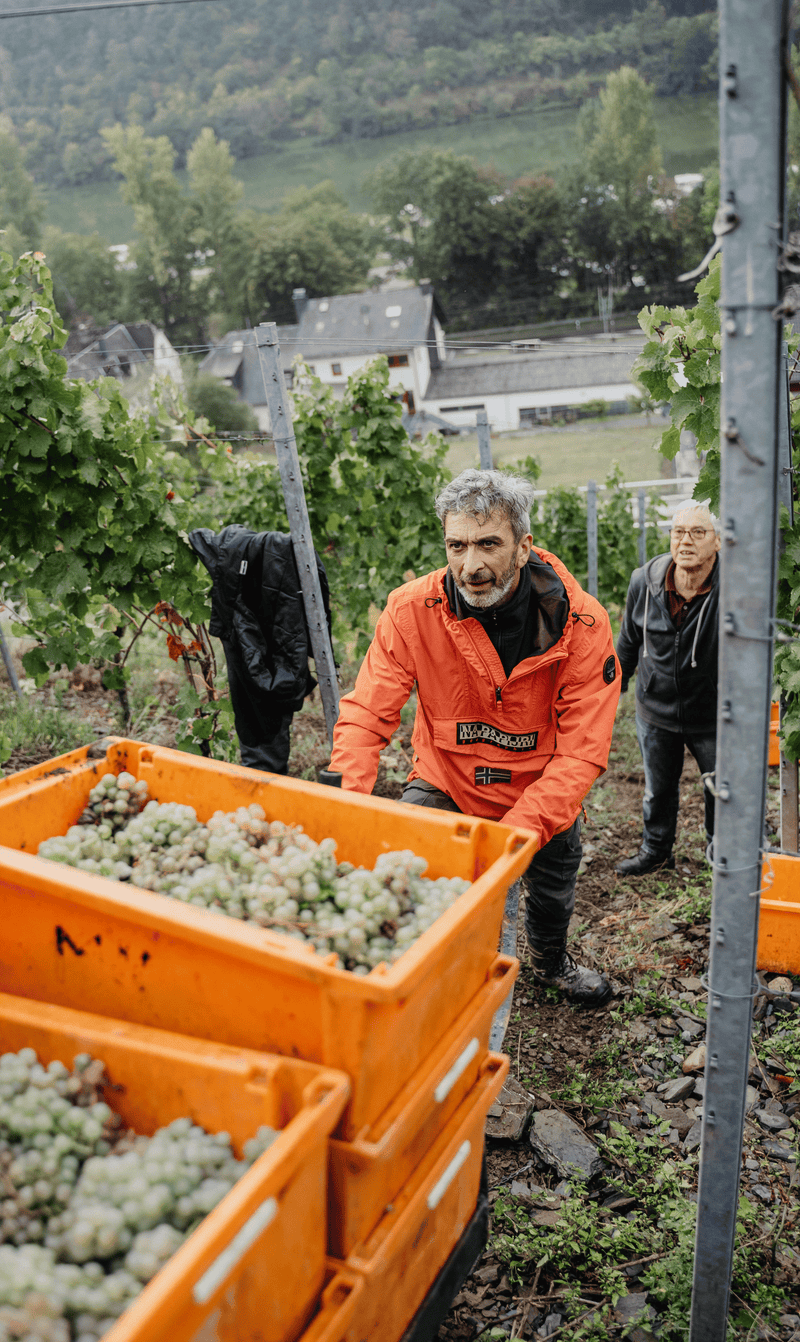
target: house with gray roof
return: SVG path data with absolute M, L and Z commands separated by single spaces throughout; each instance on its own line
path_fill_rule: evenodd
M 379 353 L 388 357 L 390 386 L 396 387 L 408 414 L 418 410 L 433 373 L 446 360 L 441 308 L 430 284 L 424 282 L 417 286 L 380 293 L 368 292 L 309 299 L 302 288 L 293 294 L 298 318 L 297 325 L 277 328 L 284 372 L 290 385 L 294 356 L 300 354 L 313 373 L 341 397 L 349 377 Z M 269 417 L 254 330 L 229 332 L 201 363 L 199 371 L 212 374 L 233 387 L 254 409 L 262 429 L 269 429 Z
M 179 356 L 164 332 L 149 321 L 133 323 L 113 323 L 104 330 L 87 332 L 80 328 L 71 334 L 64 352 L 67 359 L 67 373 L 70 378 L 89 380 L 102 377 L 113 377 L 122 380 L 155 373 L 160 376 L 170 375 L 178 384 L 183 383 Z
M 630 372 L 640 344 L 635 337 L 614 348 L 592 340 L 572 348 L 568 342 L 544 346 L 535 352 L 515 352 L 502 356 L 464 357 L 448 360 L 432 371 L 421 408 L 464 428 L 474 426 L 476 411 L 485 410 L 493 430 L 502 432 L 579 414 L 581 406 L 592 401 L 605 401 L 611 412 L 628 411 L 627 397 L 637 394 Z

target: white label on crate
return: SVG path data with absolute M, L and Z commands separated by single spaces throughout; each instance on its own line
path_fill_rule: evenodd
M 465 1140 L 458 1151 L 429 1194 L 427 1201 L 428 1208 L 433 1211 L 438 1205 L 453 1180 L 467 1159 L 471 1151 L 471 1141 Z
M 456 1082 L 479 1050 L 479 1041 L 476 1036 L 469 1043 L 437 1086 L 434 1092 L 434 1098 L 437 1103 L 441 1103 L 446 1099 Z
M 193 1288 L 193 1299 L 199 1305 L 206 1303 L 221 1285 L 261 1234 L 274 1220 L 278 1210 L 278 1204 L 275 1198 L 270 1197 L 253 1213 L 236 1234 L 227 1247 L 208 1268 Z

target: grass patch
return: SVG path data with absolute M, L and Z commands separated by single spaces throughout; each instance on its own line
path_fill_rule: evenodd
M 276 209 L 289 191 L 331 178 L 355 210 L 366 210 L 369 206 L 363 180 L 390 155 L 409 149 L 421 151 L 452 148 L 456 153 L 471 156 L 479 166 L 493 167 L 506 179 L 555 171 L 578 162 L 579 145 L 575 131 L 578 108 L 556 106 L 500 118 L 478 117 L 461 124 L 335 144 L 305 138 L 236 164 L 235 174 L 244 185 L 243 205 L 260 210 Z M 655 118 L 665 169 L 670 173 L 700 170 L 718 160 L 717 103 L 713 95 L 655 99 Z M 121 201 L 117 183 L 105 182 L 47 192 L 47 221 L 69 232 L 88 233 L 96 231 L 113 242 L 131 241 L 134 236 L 133 211 Z
M 50 706 L 44 705 L 37 699 L 18 700 L 14 695 L 3 691 L 0 695 L 0 776 L 3 776 L 3 766 L 15 751 L 34 753 L 47 747 L 48 753 L 54 756 L 93 742 L 97 738 L 92 726 L 56 703 Z
M 649 426 L 637 416 L 621 415 L 598 421 L 584 421 L 579 425 L 556 429 L 518 431 L 492 436 L 493 461 L 496 466 L 532 456 L 541 464 L 542 472 L 536 483 L 536 489 L 549 489 L 559 485 L 569 486 L 584 485 L 593 479 L 600 483 L 607 477 L 615 461 L 619 461 L 625 480 L 659 479 L 661 474 L 662 459 L 654 448 L 662 431 L 655 419 Z M 445 464 L 455 473 L 479 464 L 478 434 L 469 434 L 452 441 Z

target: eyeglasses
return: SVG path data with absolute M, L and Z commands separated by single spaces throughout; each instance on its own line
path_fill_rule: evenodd
M 700 541 L 712 528 L 693 527 L 689 528 L 679 527 L 672 527 L 670 531 L 671 539 L 680 540 L 687 535 L 694 541 Z

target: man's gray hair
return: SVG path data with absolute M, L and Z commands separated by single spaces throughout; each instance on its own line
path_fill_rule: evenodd
M 709 503 L 704 501 L 696 502 L 691 500 L 680 504 L 674 510 L 671 525 L 673 525 L 681 515 L 689 513 L 699 513 L 704 521 L 707 528 L 713 528 L 718 536 L 721 530 L 719 520 L 710 510 Z
M 435 500 L 436 512 L 443 526 L 449 513 L 467 515 L 485 522 L 496 511 L 509 521 L 515 544 L 530 532 L 530 510 L 534 494 L 534 488 L 526 478 L 495 470 L 466 469 L 445 486 Z

